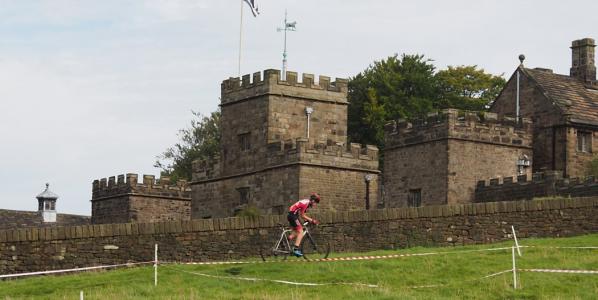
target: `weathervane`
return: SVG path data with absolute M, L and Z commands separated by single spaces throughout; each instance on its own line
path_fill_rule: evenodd
M 284 46 L 283 57 L 282 76 L 282 80 L 286 80 L 287 62 L 287 32 L 290 31 L 296 31 L 296 22 L 288 22 L 287 19 L 287 10 L 285 10 L 284 28 L 277 28 L 278 33 L 279 32 L 284 31 Z

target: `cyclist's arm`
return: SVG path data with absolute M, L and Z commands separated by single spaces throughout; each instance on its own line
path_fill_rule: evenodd
M 313 223 L 313 220 L 315 219 L 308 217 L 305 213 L 301 213 L 300 215 L 302 219 L 307 221 L 311 223 Z

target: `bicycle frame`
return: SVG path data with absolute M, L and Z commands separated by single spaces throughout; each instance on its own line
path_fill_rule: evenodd
M 289 254 L 291 249 L 288 238 L 289 233 L 293 230 L 287 229 L 285 229 L 284 226 L 280 226 L 282 227 L 282 232 L 279 239 L 278 240 L 273 249 L 273 253 L 274 255 L 281 254 Z
M 282 231 L 280 237 L 272 250 L 274 255 L 281 254 L 290 254 L 292 248 L 288 238 L 289 235 L 292 230 L 287 228 L 283 225 L 281 225 Z M 303 224 L 303 230 L 304 238 L 308 238 L 313 241 L 310 234 L 307 225 L 310 223 L 306 221 Z

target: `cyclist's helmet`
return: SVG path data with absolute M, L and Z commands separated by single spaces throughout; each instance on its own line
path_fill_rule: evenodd
M 320 195 L 314 192 L 313 194 L 312 192 L 309 199 L 314 202 L 319 203 L 321 198 Z

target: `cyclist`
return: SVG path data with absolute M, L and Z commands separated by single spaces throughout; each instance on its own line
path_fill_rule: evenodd
M 295 239 L 293 250 L 293 254 L 297 257 L 303 256 L 303 254 L 299 248 L 301 244 L 302 239 L 304 235 L 302 224 L 302 222 L 299 218 L 314 224 L 320 224 L 317 220 L 306 215 L 307 210 L 312 207 L 316 203 L 320 203 L 320 196 L 316 193 L 312 193 L 308 199 L 303 199 L 298 201 L 292 205 L 289 209 L 288 216 L 287 218 L 291 227 L 292 227 L 293 231 L 289 237 L 290 242 Z

